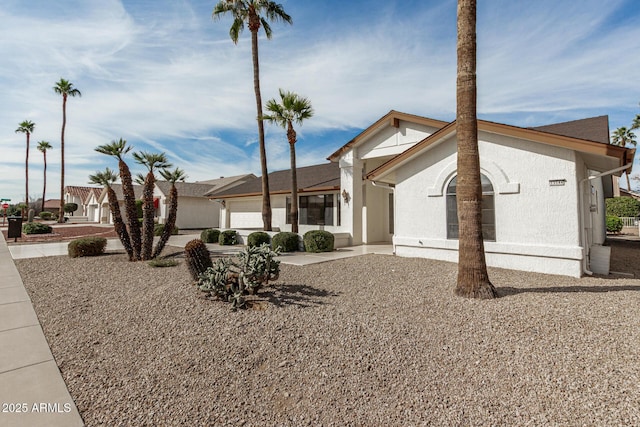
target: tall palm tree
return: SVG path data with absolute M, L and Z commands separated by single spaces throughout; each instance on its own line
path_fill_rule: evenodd
M 117 141 L 113 141 L 109 144 L 99 146 L 95 148 L 97 152 L 115 157 L 118 161 L 120 179 L 122 184 L 123 193 L 129 234 L 133 253 L 133 260 L 137 261 L 141 259 L 141 233 L 137 215 L 135 194 L 130 170 L 123 157 L 133 148 L 127 145 L 127 141 L 121 138 Z
M 158 257 L 168 241 L 175 226 L 177 216 L 178 202 L 178 192 L 175 184 L 177 181 L 186 179 L 186 175 L 183 170 L 177 168 L 171 171 L 167 169 L 163 169 L 159 172 L 163 178 L 172 184 L 169 195 L 169 210 L 161 236 L 152 254 L 152 258 Z
M 116 182 L 118 175 L 107 167 L 103 172 L 97 172 L 93 175 L 89 175 L 89 183 L 100 185 L 104 186 L 106 188 L 109 205 L 114 224 L 114 228 L 119 238 L 129 257 L 130 261 L 134 260 L 130 238 L 125 224 L 123 220 L 116 194 L 111 185 Z
M 63 223 L 64 221 L 64 206 L 65 202 L 64 197 L 64 190 L 65 186 L 64 182 L 65 172 L 64 152 L 65 142 L 64 140 L 66 124 L 66 105 L 68 96 L 74 97 L 76 96 L 80 97 L 81 93 L 78 89 L 73 87 L 73 83 L 62 78 L 54 85 L 53 89 L 56 93 L 61 95 L 63 100 L 62 106 L 63 116 L 61 135 L 61 183 L 60 190 L 61 194 L 60 201 L 60 213 L 58 222 Z
M 281 4 L 268 0 L 220 0 L 214 8 L 212 16 L 216 21 L 228 12 L 234 17 L 229 33 L 233 42 L 237 44 L 239 35 L 247 24 L 251 33 L 254 82 L 254 87 L 256 102 L 262 181 L 262 192 L 263 202 L 262 209 L 263 227 L 265 231 L 271 231 L 271 209 L 267 165 L 262 108 L 259 74 L 258 31 L 262 25 L 268 39 L 271 39 L 272 31 L 268 21 L 275 22 L 280 21 L 292 24 L 292 19 L 284 10 Z
M 29 179 L 28 172 L 29 154 L 30 140 L 30 136 L 33 132 L 35 128 L 35 124 L 28 120 L 24 120 L 26 121 L 21 122 L 15 132 L 18 133 L 24 133 L 26 136 L 26 150 L 25 173 L 25 202 L 29 207 L 29 190 L 28 185 Z
M 640 129 L 640 114 L 637 114 L 635 118 L 634 117 L 630 130 Z
M 457 101 L 456 122 L 457 144 L 457 207 L 459 226 L 458 274 L 455 294 L 463 297 L 484 299 L 495 298 L 497 294 L 488 277 L 482 235 L 481 208 L 482 198 L 479 153 L 478 149 L 476 67 L 476 0 L 458 0 L 457 15 Z
M 295 93 L 279 89 L 281 101 L 279 104 L 274 98 L 268 101 L 266 107 L 271 114 L 264 116 L 265 120 L 279 125 L 287 130 L 287 137 L 289 144 L 290 152 L 292 197 L 291 208 L 289 215 L 292 226 L 292 232 L 298 233 L 298 202 L 297 179 L 296 161 L 295 144 L 297 141 L 297 135 L 293 125 L 293 121 L 302 126 L 303 121 L 312 117 L 314 113 L 310 100 Z
M 615 130 L 612 134 L 611 143 L 618 146 L 624 147 L 628 145 L 637 146 L 636 135 L 632 132 L 633 124 L 631 129 L 625 127 L 621 127 Z M 631 191 L 629 175 L 627 171 L 625 171 L 625 174 L 627 182 L 627 189 Z
M 143 224 L 142 237 L 141 256 L 142 260 L 147 260 L 151 259 L 153 246 L 154 230 L 154 211 L 153 194 L 156 180 L 154 171 L 166 169 L 172 166 L 168 161 L 165 153 L 160 154 L 156 153 L 141 152 L 132 154 L 137 163 L 143 165 L 147 168 L 148 172 L 145 178 L 143 190 Z
M 53 148 L 48 141 L 39 141 L 37 148 L 39 151 L 43 153 L 44 165 L 44 174 L 42 202 L 41 211 L 44 211 L 44 207 L 46 194 L 46 183 L 47 161 L 47 150 L 51 149 Z

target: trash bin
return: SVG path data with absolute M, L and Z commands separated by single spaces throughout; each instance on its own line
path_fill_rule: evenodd
M 22 234 L 22 217 L 15 216 L 7 218 L 8 222 L 8 231 L 7 238 L 20 238 Z

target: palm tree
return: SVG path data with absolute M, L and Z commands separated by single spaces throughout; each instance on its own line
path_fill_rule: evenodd
M 625 127 L 621 127 L 615 130 L 612 134 L 611 144 L 623 147 L 630 145 L 637 146 L 636 135 L 632 132 L 633 124 L 631 130 Z M 631 191 L 629 175 L 627 170 L 625 172 L 627 183 L 627 189 Z M 635 119 L 634 124 L 635 126 Z
M 45 198 L 46 194 L 46 179 L 47 163 L 47 159 L 46 155 L 48 150 L 53 148 L 48 141 L 39 141 L 37 148 L 39 151 L 43 153 L 44 163 L 44 182 L 43 186 L 42 205 L 42 211 L 44 211 Z
M 147 260 L 151 259 L 153 246 L 154 230 L 154 212 L 153 193 L 156 179 L 154 174 L 156 170 L 163 170 L 172 166 L 168 161 L 165 153 L 158 154 L 156 153 L 141 152 L 132 154 L 136 162 L 147 167 L 148 172 L 144 180 L 143 195 L 143 224 L 142 237 L 141 256 L 142 260 Z
M 172 184 L 171 187 L 169 197 L 169 210 L 161 236 L 152 254 L 152 258 L 158 257 L 168 241 L 175 226 L 177 216 L 178 202 L 178 192 L 175 183 L 179 180 L 184 180 L 186 176 L 183 170 L 177 168 L 172 171 L 165 169 L 160 170 L 160 173 L 163 178 Z
M 81 96 L 81 92 L 77 89 L 73 87 L 73 83 L 62 78 L 55 85 L 53 89 L 56 93 L 62 95 L 63 101 L 62 107 L 63 117 L 61 135 L 61 184 L 60 189 L 61 193 L 60 202 L 60 213 L 58 222 L 63 223 L 64 221 L 64 206 L 65 202 L 64 197 L 64 178 L 65 174 L 64 151 L 64 140 L 66 124 L 66 105 L 68 96 L 74 97 L 77 96 Z
M 24 120 L 26 121 L 21 122 L 15 132 L 18 133 L 22 133 L 26 134 L 26 151 L 25 174 L 25 203 L 29 206 L 29 191 L 28 184 L 29 180 L 28 173 L 29 153 L 30 141 L 30 136 L 33 132 L 35 127 L 34 123 L 28 120 Z
M 295 144 L 297 140 L 297 135 L 293 125 L 293 121 L 302 126 L 303 121 L 312 117 L 314 113 L 310 102 L 307 98 L 298 96 L 296 93 L 285 91 L 280 88 L 279 92 L 282 103 L 278 103 L 274 98 L 268 101 L 266 107 L 272 114 L 264 116 L 264 119 L 281 126 L 287 130 L 287 137 L 290 148 L 291 178 L 292 196 L 290 215 L 290 219 L 292 226 L 292 232 L 298 233 L 298 201 L 296 161 Z
M 630 130 L 640 129 L 640 114 L 638 114 L 633 120 Z
M 122 186 L 129 234 L 133 251 L 133 260 L 140 260 L 141 248 L 141 233 L 139 223 L 137 217 L 137 212 L 135 200 L 135 194 L 133 186 L 132 177 L 128 166 L 124 160 L 124 156 L 130 151 L 132 147 L 127 145 L 127 141 L 121 138 L 117 141 L 113 141 L 109 144 L 103 145 L 96 147 L 95 151 L 118 158 L 119 173 Z
M 264 131 L 264 125 L 262 119 L 262 102 L 260 89 L 258 43 L 258 31 L 262 25 L 268 39 L 271 39 L 272 33 L 269 21 L 274 22 L 281 21 L 292 24 L 292 19 L 284 10 L 281 4 L 268 0 L 220 0 L 213 9 L 213 19 L 219 19 L 228 12 L 234 17 L 229 33 L 233 42 L 237 44 L 239 36 L 247 23 L 251 33 L 254 82 L 254 88 L 256 101 L 262 181 L 262 192 L 263 202 L 262 209 L 263 227 L 265 231 L 271 231 L 271 209 L 268 176 Z
M 111 185 L 117 180 L 118 176 L 116 173 L 107 168 L 102 172 L 97 172 L 93 175 L 89 175 L 89 183 L 100 185 L 102 185 L 106 188 L 109 205 L 114 224 L 114 228 L 119 238 L 129 257 L 130 261 L 134 260 L 130 238 L 125 224 L 122 217 L 116 194 Z
M 488 277 L 482 235 L 481 206 L 482 198 L 478 142 L 476 94 L 476 0 L 458 0 L 457 14 L 458 18 L 457 55 L 457 101 L 456 122 L 457 144 L 457 207 L 459 226 L 458 274 L 455 294 L 463 297 L 487 299 L 497 297 L 496 292 Z

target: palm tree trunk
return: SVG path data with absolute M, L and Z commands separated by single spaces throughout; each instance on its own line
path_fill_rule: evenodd
M 287 134 L 290 147 L 290 154 L 292 189 L 292 195 L 290 215 L 290 219 L 293 233 L 298 233 L 299 228 L 298 225 L 298 201 L 297 178 L 296 153 L 295 152 L 296 132 L 293 128 L 292 124 L 289 120 Z
M 156 246 L 152 255 L 152 258 L 159 256 L 170 237 L 175 226 L 177 216 L 178 202 L 178 193 L 174 183 L 170 189 L 169 212 L 160 238 Z
M 146 177 L 143 192 L 143 198 L 144 202 L 143 207 L 143 228 L 142 237 L 141 256 L 142 260 L 147 260 L 151 259 L 153 246 L 154 230 L 154 213 L 153 194 L 155 179 L 153 172 L 149 172 Z
M 44 163 L 44 174 L 43 179 L 44 177 L 43 190 L 42 203 L 42 207 L 41 211 L 44 211 L 45 198 L 46 194 L 46 178 L 47 164 L 46 155 L 46 151 L 47 150 L 43 151 Z
M 486 266 L 482 233 L 481 210 L 482 196 L 480 174 L 476 102 L 476 0 L 458 0 L 457 79 L 457 101 L 456 124 L 458 155 L 457 160 L 458 173 L 457 178 L 457 206 L 459 226 L 459 252 L 457 286 L 454 293 L 462 297 L 488 299 L 496 297 L 496 291 L 489 279 Z
M 29 154 L 30 138 L 30 134 L 28 131 L 26 134 L 26 144 L 27 142 L 26 151 L 26 156 L 25 175 L 26 173 L 25 187 L 26 195 L 25 202 L 27 205 L 27 210 L 29 207 L 29 190 L 28 185 L 29 179 L 28 172 Z
M 130 261 L 134 260 L 132 247 L 130 242 L 130 238 L 125 224 L 122 218 L 120 209 L 116 194 L 111 187 L 107 187 L 107 195 L 111 212 L 112 214 L 114 224 L 114 228 L 122 244 L 128 255 Z
M 259 77 L 258 35 L 258 29 L 251 30 L 252 36 L 252 52 L 254 75 L 254 88 L 256 100 L 257 114 L 259 137 L 259 144 L 262 180 L 262 209 L 263 227 L 264 231 L 272 231 L 271 218 L 271 210 L 269 188 L 267 163 L 264 130 L 264 124 L 262 118 L 262 104 Z
M 128 225 L 129 225 L 129 233 L 133 254 L 133 260 L 137 261 L 141 259 L 141 234 L 139 222 L 137 216 L 137 211 L 135 201 L 135 194 L 131 174 L 129 169 L 125 161 L 119 158 L 119 170 L 123 193 Z
M 66 123 L 66 109 L 67 95 L 65 92 L 63 95 L 63 118 L 61 134 L 61 176 L 60 195 L 61 193 L 59 208 L 59 214 L 58 223 L 64 223 L 64 197 L 65 177 L 64 146 L 64 139 Z

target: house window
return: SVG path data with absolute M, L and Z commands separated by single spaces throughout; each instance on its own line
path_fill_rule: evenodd
M 299 196 L 298 221 L 300 225 L 334 225 L 334 218 L 333 211 L 335 194 L 326 194 L 324 195 Z M 287 196 L 286 203 L 286 223 L 291 224 L 289 214 L 291 207 L 291 198 Z M 340 219 L 338 214 L 338 224 Z
M 495 220 L 494 195 L 493 187 L 490 181 L 485 175 L 481 174 L 482 198 L 482 227 L 483 239 L 487 241 L 496 241 Z M 447 207 L 447 239 L 459 239 L 459 228 L 457 212 L 456 191 L 456 185 L 457 177 L 454 177 L 447 187 L 446 199 Z

